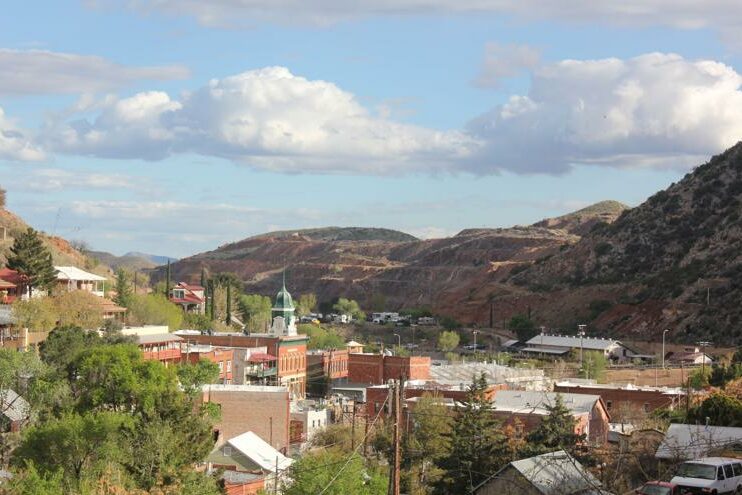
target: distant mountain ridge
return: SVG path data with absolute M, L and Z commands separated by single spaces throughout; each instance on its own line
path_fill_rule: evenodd
M 314 228 L 294 230 L 275 231 L 250 237 L 249 239 L 271 238 L 282 239 L 292 237 L 303 237 L 317 241 L 377 241 L 400 242 L 411 242 L 419 240 L 419 239 L 409 234 L 395 230 L 383 228 L 353 227 L 326 227 L 322 228 Z

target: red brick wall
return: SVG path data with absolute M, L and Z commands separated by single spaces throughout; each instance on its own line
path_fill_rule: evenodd
M 554 392 L 600 395 L 605 404 L 613 421 L 642 420 L 648 412 L 661 408 L 680 403 L 683 399 L 683 395 L 670 395 L 654 390 L 632 390 L 592 387 L 554 385 Z
M 239 484 L 234 484 L 225 482 L 225 487 L 224 487 L 226 495 L 256 495 L 265 487 L 264 480 L 266 479 L 262 478 L 251 482 Z
M 460 402 L 466 398 L 467 391 L 463 390 L 452 390 L 429 388 L 405 388 L 404 393 L 404 398 L 408 399 L 416 397 L 420 397 L 426 394 L 433 395 L 444 398 L 453 399 Z M 367 415 L 373 416 L 378 412 L 378 408 L 384 401 L 388 394 L 388 387 L 370 387 L 366 389 L 366 411 Z M 488 387 L 485 395 L 489 400 L 494 396 L 497 390 L 508 390 L 507 384 L 496 384 Z
M 216 349 L 209 352 L 201 352 L 197 353 L 191 352 L 182 354 L 182 361 L 187 361 L 191 363 L 195 363 L 202 359 L 208 360 L 217 364 L 221 363 L 219 378 L 219 382 L 222 383 L 228 384 L 232 383 L 233 375 L 232 376 L 234 355 L 233 349 Z
M 366 383 L 378 385 L 384 382 L 383 364 L 384 356 L 379 354 L 350 354 L 348 365 L 348 381 L 355 383 Z
M 220 404 L 221 410 L 221 419 L 215 427 L 220 433 L 220 441 L 226 441 L 248 431 L 252 431 L 279 451 L 286 453 L 288 448 L 290 419 L 289 406 L 289 396 L 288 392 L 217 390 L 212 389 L 204 392 L 202 398 L 203 402 L 210 402 Z
M 348 378 L 351 383 L 367 383 L 375 385 L 383 384 L 390 380 L 398 380 L 403 376 L 408 380 L 426 380 L 430 378 L 430 357 L 417 356 L 413 357 L 385 356 L 378 354 L 350 354 L 348 358 Z

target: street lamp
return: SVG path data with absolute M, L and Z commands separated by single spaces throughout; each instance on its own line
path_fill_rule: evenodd
M 400 335 L 395 333 L 396 334 L 392 334 L 397 337 L 398 341 L 398 348 L 401 348 L 401 339 Z
M 477 334 L 480 332 L 477 330 L 473 330 L 474 342 L 474 352 L 476 353 L 478 349 L 477 344 Z
M 579 324 L 578 327 L 578 334 L 580 337 L 580 368 L 582 371 L 583 365 L 583 340 L 585 335 L 585 331 L 586 325 L 584 324 Z
M 663 371 L 665 368 L 665 357 L 666 353 L 665 352 L 665 337 L 667 332 L 669 332 L 669 329 L 665 329 L 663 332 L 662 337 L 662 365 Z

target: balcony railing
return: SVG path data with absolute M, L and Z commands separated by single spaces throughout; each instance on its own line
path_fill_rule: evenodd
M 154 351 L 143 351 L 143 356 L 145 360 L 173 361 L 177 361 L 181 359 L 181 353 L 180 349 L 164 349 L 166 350 Z
M 248 376 L 263 378 L 264 377 L 275 376 L 277 373 L 277 367 L 271 367 L 269 368 L 246 368 L 244 373 Z

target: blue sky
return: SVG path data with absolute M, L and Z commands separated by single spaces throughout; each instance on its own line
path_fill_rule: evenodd
M 608 198 L 634 205 L 683 176 L 689 169 L 742 137 L 741 49 L 734 35 L 742 21 L 742 9 L 730 1 L 680 2 L 670 14 L 659 0 L 614 3 L 558 0 L 545 9 L 536 1 L 482 0 L 378 0 L 342 1 L 192 0 L 89 0 L 81 2 L 12 2 L 0 18 L 0 182 L 8 191 L 10 207 L 35 227 L 118 254 L 135 250 L 182 257 L 268 230 L 334 225 L 392 227 L 424 237 L 451 235 L 464 228 L 524 225 Z

